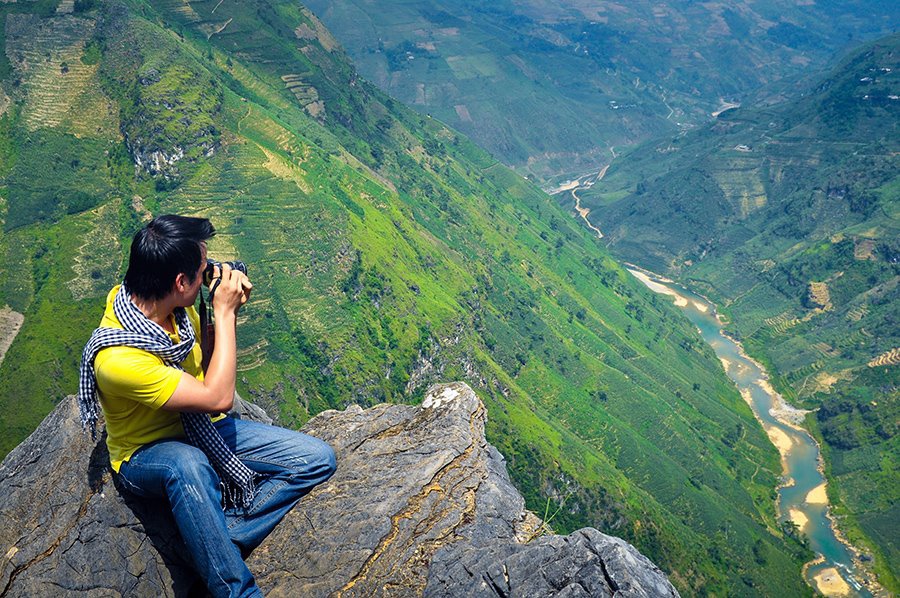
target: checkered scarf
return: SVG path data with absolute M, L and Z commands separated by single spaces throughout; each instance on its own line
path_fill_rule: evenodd
M 113 311 L 124 329 L 99 327 L 95 330 L 84 349 L 81 364 L 78 400 L 83 428 L 91 433 L 92 438 L 96 441 L 96 428 L 101 412 L 97 396 L 97 384 L 93 366 L 95 357 L 100 350 L 114 346 L 127 346 L 141 349 L 159 357 L 170 366 L 183 370 L 180 364 L 187 358 L 195 343 L 195 332 L 184 308 L 177 308 L 174 313 L 178 334 L 182 341 L 176 344 L 160 325 L 148 319 L 131 300 L 131 295 L 123 283 L 113 301 Z M 212 423 L 208 414 L 180 412 L 182 423 L 189 443 L 201 449 L 206 455 L 222 481 L 224 506 L 234 506 L 248 509 L 255 495 L 255 481 L 257 474 L 244 465 L 227 445 Z

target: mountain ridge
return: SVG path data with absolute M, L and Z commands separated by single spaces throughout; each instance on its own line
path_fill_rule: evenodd
M 731 104 L 752 101 L 760 87 L 790 80 L 827 63 L 839 51 L 860 40 L 896 30 L 896 13 L 875 2 L 857 2 L 840 4 L 766 2 L 699 3 L 677 1 L 621 3 L 535 0 L 488 2 L 473 0 L 452 3 L 436 0 L 414 3 L 382 1 L 377 10 L 360 0 L 310 1 L 310 7 L 336 32 L 365 77 L 404 103 L 446 122 L 513 167 L 544 182 L 602 168 L 627 146 L 708 123 L 711 115 Z

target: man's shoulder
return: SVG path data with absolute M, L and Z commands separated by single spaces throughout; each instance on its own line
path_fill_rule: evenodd
M 113 305 L 114 299 L 119 290 L 120 285 L 115 285 L 109 292 L 106 298 L 104 313 L 101 319 L 99 327 L 104 328 L 115 328 L 120 329 L 124 328 L 119 321 L 114 312 Z
M 138 371 L 144 367 L 160 365 L 164 363 L 161 358 L 147 351 L 138 348 L 122 345 L 103 348 L 97 353 L 94 363 L 95 370 L 98 374 L 102 369 L 112 367 L 124 371 Z

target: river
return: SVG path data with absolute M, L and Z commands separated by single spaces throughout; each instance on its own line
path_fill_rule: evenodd
M 805 412 L 791 407 L 774 391 L 762 366 L 747 356 L 739 343 L 723 333 L 723 325 L 713 304 L 668 280 L 636 267 L 628 267 L 630 272 L 653 291 L 672 297 L 675 303 L 698 329 L 703 339 L 711 346 L 722 363 L 728 376 L 732 379 L 781 455 L 784 473 L 782 486 L 778 490 L 778 510 L 781 518 L 793 521 L 806 536 L 817 558 L 805 567 L 804 574 L 808 583 L 825 596 L 872 597 L 872 593 L 859 582 L 864 577 L 857 569 L 848 546 L 840 540 L 829 517 L 824 477 L 821 472 L 819 446 L 801 425 Z

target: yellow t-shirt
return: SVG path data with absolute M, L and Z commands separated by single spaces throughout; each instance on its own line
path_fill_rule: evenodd
M 182 376 L 187 373 L 203 381 L 202 354 L 198 336 L 197 342 L 183 363 L 184 372 L 168 365 L 159 357 L 137 348 L 123 346 L 109 347 L 98 352 L 94 364 L 101 407 L 106 421 L 107 441 L 112 468 L 118 472 L 122 462 L 128 461 L 137 449 L 148 443 L 165 438 L 183 438 L 185 434 L 179 413 L 160 409 L 172 395 Z M 123 328 L 113 312 L 113 300 L 119 289 L 117 285 L 109 293 L 101 327 Z M 187 307 L 187 313 L 195 331 L 199 331 L 199 317 L 194 307 Z M 177 334 L 169 334 L 176 343 L 180 341 Z

